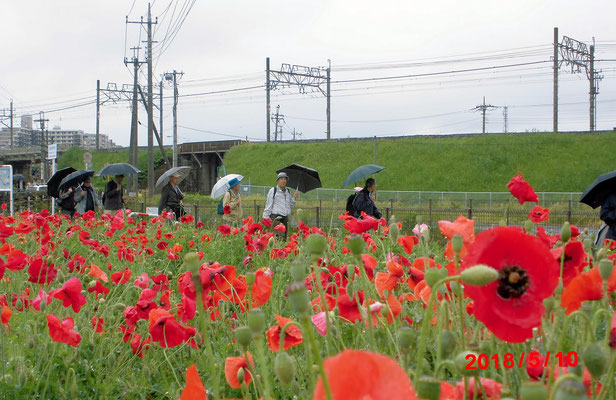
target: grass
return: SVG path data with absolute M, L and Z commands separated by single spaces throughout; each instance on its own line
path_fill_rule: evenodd
M 489 134 L 480 136 L 424 137 L 377 140 L 377 163 L 387 169 L 376 176 L 380 190 L 470 191 L 507 191 L 505 185 L 511 177 L 519 173 L 538 191 L 555 192 L 582 192 L 598 175 L 614 169 L 613 161 L 616 148 L 613 132 L 598 133 L 560 134 L 547 133 L 535 134 Z M 275 171 L 292 163 L 297 163 L 318 170 L 324 188 L 339 188 L 348 174 L 360 165 L 373 163 L 374 140 L 342 140 L 329 142 L 289 143 L 251 143 L 233 147 L 224 158 L 227 173 L 236 173 L 244 175 L 247 182 L 257 185 L 272 185 L 275 180 Z

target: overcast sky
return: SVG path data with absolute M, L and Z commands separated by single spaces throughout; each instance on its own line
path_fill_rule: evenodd
M 522 0 L 510 1 L 444 0 L 422 1 L 362 0 L 270 1 L 248 0 L 154 0 L 151 14 L 158 19 L 154 39 L 155 82 L 166 71 L 184 71 L 178 87 L 181 95 L 199 94 L 180 98 L 178 110 L 179 142 L 227 139 L 234 136 L 265 139 L 265 90 L 261 88 L 217 94 L 202 93 L 259 86 L 265 83 L 265 58 L 269 56 L 273 70 L 285 63 L 317 67 L 332 64 L 332 138 L 473 132 L 481 131 L 481 114 L 471 110 L 486 97 L 486 103 L 500 107 L 488 111 L 488 132 L 503 132 L 503 106 L 508 106 L 508 131 L 552 130 L 552 70 L 549 62 L 552 52 L 553 27 L 558 26 L 561 34 L 589 43 L 596 37 L 597 66 L 604 71 L 598 98 L 597 129 L 609 129 L 616 126 L 616 61 L 616 56 L 615 1 Z M 77 1 L 73 0 L 32 0 L 28 1 L 3 1 L 0 21 L 3 43 L 0 49 L 0 109 L 8 108 L 11 97 L 18 115 L 90 103 L 95 98 L 97 78 L 105 88 L 107 83 L 132 84 L 131 70 L 122 62 L 146 35 L 138 24 L 124 24 L 127 14 L 132 22 L 147 14 L 147 2 L 140 0 Z M 282 139 L 290 139 L 293 128 L 304 138 L 325 138 L 326 99 L 319 92 L 300 95 L 295 87 L 272 92 L 272 110 L 278 105 L 285 118 Z M 563 65 L 560 76 L 560 130 L 588 130 L 588 81 L 584 73 L 574 75 Z M 127 145 L 130 131 L 130 103 L 125 101 L 101 106 L 101 131 L 121 145 Z M 66 110 L 46 113 L 51 126 L 95 132 L 95 106 L 90 104 Z M 339 83 L 353 79 L 412 75 L 509 65 L 520 65 L 489 70 L 398 79 Z M 163 107 L 165 141 L 170 144 L 172 128 L 172 99 L 166 99 Z M 143 107 L 139 107 L 140 145 L 146 145 L 147 118 Z M 144 64 L 139 83 L 147 85 Z M 165 84 L 165 96 L 173 95 L 169 84 Z M 143 42 L 139 57 L 144 60 Z

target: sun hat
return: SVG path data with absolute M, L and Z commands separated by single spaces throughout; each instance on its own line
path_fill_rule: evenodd
M 288 180 L 288 175 L 284 172 L 280 172 L 277 176 L 277 180 L 281 179 L 282 178 L 287 178 Z

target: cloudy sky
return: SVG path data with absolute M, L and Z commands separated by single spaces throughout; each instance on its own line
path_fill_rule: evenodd
M 603 70 L 598 99 L 597 129 L 609 129 L 616 126 L 616 33 L 611 16 L 616 15 L 616 1 L 594 0 L 582 3 L 567 0 L 465 1 L 450 0 L 412 1 L 318 0 L 314 1 L 224 0 L 153 0 L 152 15 L 158 18 L 154 36 L 155 83 L 166 71 L 184 71 L 179 86 L 178 130 L 179 142 L 247 137 L 253 140 L 265 140 L 265 58 L 270 56 L 272 69 L 279 69 L 282 63 L 321 67 L 332 64 L 332 134 L 333 138 L 479 132 L 481 128 L 481 114 L 471 110 L 485 98 L 487 103 L 498 107 L 488 112 L 487 131 L 502 132 L 504 128 L 504 106 L 508 106 L 508 131 L 551 130 L 552 76 L 551 64 L 553 27 L 559 26 L 560 33 L 590 44 L 595 37 L 597 68 Z M 17 115 L 46 111 L 51 126 L 95 132 L 96 79 L 100 79 L 102 87 L 132 83 L 132 68 L 124 66 L 124 57 L 132 57 L 131 47 L 140 46 L 139 58 L 144 59 L 145 30 L 137 24 L 125 24 L 127 14 L 132 22 L 147 14 L 146 0 L 77 1 L 73 0 L 3 1 L 0 26 L 4 40 L 0 52 L 0 111 L 13 99 Z M 272 108 L 285 116 L 282 131 L 283 139 L 290 139 L 294 129 L 305 138 L 325 138 L 326 99 L 318 92 L 301 94 L 294 87 L 272 91 Z M 573 74 L 563 65 L 560 76 L 560 130 L 567 131 L 588 129 L 588 81 L 585 74 Z M 101 131 L 121 145 L 127 145 L 130 131 L 130 102 L 124 101 L 108 102 L 101 107 Z M 172 88 L 165 82 L 163 110 L 165 141 L 169 142 L 172 129 Z M 139 108 L 140 144 L 146 144 L 147 118 L 143 107 Z M 140 72 L 140 83 L 146 86 L 145 65 Z

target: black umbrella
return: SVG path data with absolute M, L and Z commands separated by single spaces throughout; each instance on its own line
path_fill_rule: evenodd
M 130 164 L 126 163 L 115 163 L 107 165 L 100 170 L 95 176 L 106 176 L 127 175 L 136 174 L 142 171 Z
M 284 168 L 277 170 L 278 173 L 284 172 L 289 176 L 287 186 L 295 188 L 299 191 L 305 193 L 311 190 L 322 187 L 318 172 L 314 169 L 302 166 L 298 164 L 293 164 Z
M 360 181 L 364 179 L 368 176 L 379 172 L 385 169 L 384 167 L 374 164 L 366 165 L 361 166 L 356 169 L 348 176 L 343 184 L 343 188 L 352 184 L 357 181 Z
M 48 195 L 57 198 L 59 195 L 59 187 L 62 180 L 70 174 L 76 171 L 73 167 L 68 167 L 58 171 L 51 177 L 47 183 L 47 191 Z
M 59 186 L 59 190 L 66 190 L 69 188 L 80 184 L 86 180 L 86 178 L 94 176 L 94 170 L 77 170 L 79 171 L 72 172 L 61 181 Z
M 607 194 L 616 193 L 616 171 L 612 171 L 601 175 L 585 190 L 581 197 L 580 202 L 584 203 L 594 208 L 601 206 Z

